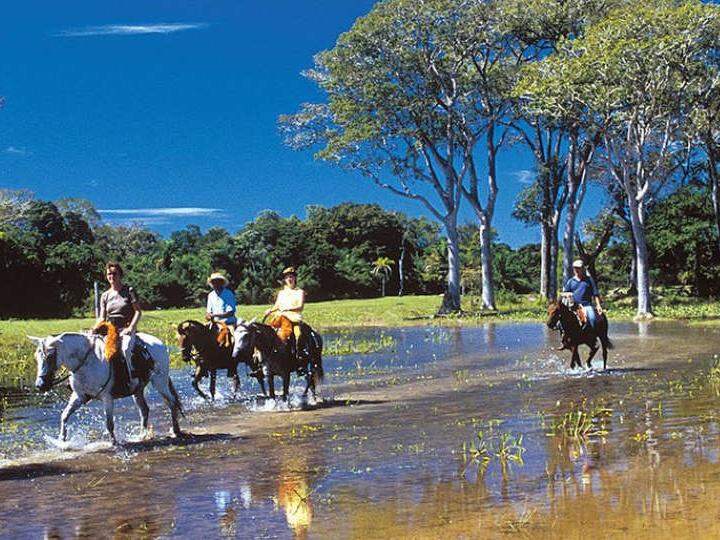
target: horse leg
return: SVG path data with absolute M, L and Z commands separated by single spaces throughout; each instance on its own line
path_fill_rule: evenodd
M 599 348 L 597 344 L 597 342 L 596 342 L 591 345 L 590 346 L 590 351 L 589 355 L 587 359 L 587 368 L 590 369 L 592 368 L 591 362 L 597 352 Z
M 210 390 L 211 400 L 214 401 L 215 399 L 216 381 L 217 375 L 217 371 L 216 369 L 212 369 L 211 371 L 210 369 Z
M 602 353 L 603 359 L 603 370 L 604 372 L 607 368 L 607 363 L 608 349 L 607 344 L 605 340 L 601 340 Z
M 274 376 L 272 373 L 268 373 L 268 380 L 269 394 L 271 399 L 276 399 L 274 385 Z
M 106 428 L 111 438 L 113 445 L 117 445 L 118 443 L 114 433 L 114 400 L 110 395 L 104 399 L 104 406 L 105 412 Z
M 209 398 L 200 388 L 199 384 L 203 377 L 203 370 L 201 366 L 197 366 L 193 380 L 191 384 L 198 394 L 205 400 L 209 400 Z
M 269 396 L 266 390 L 264 375 L 261 374 L 256 376 L 257 380 L 262 391 L 263 396 L 265 397 Z
M 287 402 L 288 401 L 290 380 L 291 375 L 289 371 L 287 371 L 283 376 L 283 401 Z
M 240 381 L 239 377 L 237 373 L 236 373 L 232 375 L 233 387 L 233 397 L 236 397 L 240 385 Z
M 67 422 L 70 416 L 81 406 L 86 402 L 77 394 L 73 392 L 66 406 L 61 415 L 60 428 L 60 439 L 65 442 L 67 438 Z
M 182 432 L 179 426 L 178 418 L 178 414 L 182 412 L 182 407 L 177 393 L 168 375 L 151 379 L 153 386 L 159 393 L 170 410 L 172 423 L 172 432 L 175 437 L 180 437 Z
M 572 349 L 571 362 L 571 369 L 574 369 L 576 365 L 581 367 L 581 363 L 578 350 L 578 345 L 573 345 Z
M 146 432 L 148 428 L 149 407 L 145 399 L 144 394 L 144 388 L 139 388 L 133 396 L 133 399 L 138 409 L 140 416 L 141 422 L 141 426 Z

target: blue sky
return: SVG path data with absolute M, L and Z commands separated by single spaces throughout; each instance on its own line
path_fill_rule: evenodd
M 310 152 L 296 152 L 284 147 L 277 130 L 277 116 L 297 110 L 300 103 L 320 99 L 314 85 L 299 74 L 311 65 L 314 53 L 332 47 L 338 35 L 373 6 L 370 0 L 182 1 L 177 0 L 106 2 L 89 1 L 41 2 L 31 0 L 4 5 L 0 45 L 4 52 L 0 70 L 0 94 L 7 100 L 0 114 L 0 187 L 30 189 L 40 198 L 83 197 L 91 200 L 112 223 L 140 220 L 163 234 L 191 223 L 237 229 L 265 208 L 304 217 L 307 204 L 330 205 L 346 201 L 374 202 L 415 215 L 426 215 L 422 207 L 375 187 L 362 178 L 314 161 Z M 525 227 L 510 217 L 513 201 L 532 167 L 529 157 L 517 148 L 504 152 L 499 161 L 501 189 L 495 223 L 502 240 L 517 245 L 538 240 L 537 231 Z M 465 204 L 461 220 L 473 220 L 469 207 Z M 598 202 L 591 200 L 585 214 L 597 210 Z

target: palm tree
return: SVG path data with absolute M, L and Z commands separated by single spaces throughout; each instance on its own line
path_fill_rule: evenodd
M 386 281 L 389 279 L 392 267 L 396 262 L 387 257 L 380 257 L 372 263 L 373 267 L 372 271 L 371 271 L 374 276 L 379 276 L 382 284 L 381 287 L 382 296 L 385 297 L 385 289 Z

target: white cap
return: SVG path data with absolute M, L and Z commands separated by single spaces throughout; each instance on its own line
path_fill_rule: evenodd
M 574 269 L 575 268 L 584 268 L 585 266 L 584 262 L 582 260 L 578 259 L 579 260 L 575 260 L 572 265 Z

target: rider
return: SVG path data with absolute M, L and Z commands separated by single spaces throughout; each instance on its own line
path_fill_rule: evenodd
M 593 278 L 586 273 L 584 262 L 580 260 L 573 261 L 573 271 L 574 275 L 566 282 L 564 289 L 564 296 L 572 298 L 574 304 L 582 306 L 587 318 L 588 323 L 594 330 L 596 327 L 597 319 L 603 312 L 601 305 L 600 297 L 597 286 Z
M 121 349 L 131 378 L 137 378 L 138 374 L 134 372 L 133 367 L 132 353 L 135 346 L 135 336 L 138 322 L 142 313 L 137 295 L 133 288 L 123 283 L 123 270 L 120 264 L 116 262 L 108 262 L 106 266 L 106 277 L 111 287 L 101 295 L 99 315 L 97 323 L 106 321 L 115 326 L 121 339 Z
M 283 316 L 292 323 L 295 342 L 290 344 L 298 350 L 302 350 L 302 345 L 301 341 L 302 335 L 301 331 L 302 313 L 305 301 L 305 294 L 304 290 L 297 287 L 297 273 L 295 267 L 289 267 L 283 270 L 282 274 L 284 282 L 284 287 L 278 292 L 276 300 L 273 306 L 265 311 L 265 317 L 276 311 L 276 320 Z
M 237 302 L 234 292 L 228 288 L 228 279 L 221 273 L 215 272 L 207 279 L 207 284 L 211 286 L 213 290 L 208 295 L 206 313 L 205 319 L 212 325 L 215 323 L 223 323 L 232 328 L 237 324 L 236 312 Z

